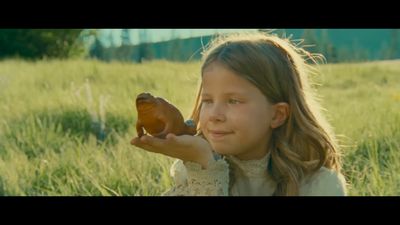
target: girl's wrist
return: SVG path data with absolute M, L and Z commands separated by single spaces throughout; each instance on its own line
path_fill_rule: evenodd
M 214 157 L 212 153 L 213 152 L 209 152 L 209 153 L 200 158 L 198 162 L 202 167 L 202 169 L 207 169 L 209 166 L 209 164 L 215 161 Z

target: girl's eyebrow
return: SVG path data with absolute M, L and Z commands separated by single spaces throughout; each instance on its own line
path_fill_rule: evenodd
M 246 94 L 243 92 L 225 92 L 227 93 L 223 93 L 222 95 L 227 96 L 233 96 L 238 95 L 243 96 Z M 202 93 L 201 96 L 211 96 L 211 94 L 207 93 Z

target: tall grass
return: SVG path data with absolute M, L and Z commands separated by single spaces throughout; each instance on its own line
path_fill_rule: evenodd
M 161 155 L 148 153 L 129 144 L 130 139 L 137 134 L 134 128 L 136 117 L 134 101 L 137 94 L 144 91 L 165 97 L 181 109 L 185 117 L 189 116 L 195 96 L 199 74 L 200 63 L 176 63 L 163 61 L 147 62 L 142 64 L 114 63 L 78 60 L 59 61 L 57 60 L 30 62 L 15 60 L 0 61 L 0 195 L 89 195 L 108 195 L 115 196 L 136 195 L 145 196 L 159 195 L 173 184 L 168 171 L 173 159 Z M 343 150 L 344 173 L 349 183 L 350 195 L 398 195 L 400 191 L 400 155 L 399 151 L 400 139 L 400 61 L 388 61 L 354 64 L 325 65 L 321 67 L 321 74 L 314 79 L 321 84 L 318 88 L 327 117 L 339 135 Z
M 323 98 L 323 104 L 339 138 L 343 146 L 342 151 L 344 155 L 344 172 L 349 182 L 349 194 L 365 196 L 370 195 L 400 195 L 400 189 L 400 101 L 400 60 L 396 61 L 387 61 L 364 63 L 328 65 L 322 67 L 322 75 L 316 79 L 323 85 L 319 87 L 319 92 Z

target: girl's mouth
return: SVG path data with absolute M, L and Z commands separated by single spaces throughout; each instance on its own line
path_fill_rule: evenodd
M 227 136 L 234 133 L 235 132 L 230 131 L 214 130 L 208 130 L 209 135 L 211 139 L 215 140 L 219 140 L 223 139 Z

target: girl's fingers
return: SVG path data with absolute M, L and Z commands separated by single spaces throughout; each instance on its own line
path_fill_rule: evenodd
M 137 137 L 136 137 L 132 139 L 130 143 L 133 145 L 141 144 L 140 143 L 140 139 Z
M 161 153 L 165 155 L 172 156 L 174 157 L 176 153 L 175 152 L 175 147 L 171 146 L 174 144 L 166 140 L 145 135 L 146 136 L 142 136 L 139 140 L 139 144 L 136 144 L 136 146 L 141 148 L 145 150 L 157 153 Z
M 162 148 L 164 147 L 165 149 L 165 140 L 162 139 L 149 136 L 145 135 L 147 136 L 142 136 L 140 139 L 141 142 L 147 145 L 154 146 L 152 147 L 158 148 Z
M 162 151 L 164 150 L 153 146 L 139 141 L 139 142 L 134 144 L 135 146 L 150 152 L 159 153 L 161 153 L 166 154 L 166 153 Z
M 172 142 L 176 142 L 177 140 L 177 138 L 175 134 L 171 133 L 169 133 L 168 135 L 167 133 L 166 140 Z
M 146 150 L 154 152 L 156 152 L 156 149 L 152 146 L 148 144 L 148 138 L 145 137 L 146 135 L 142 136 L 141 138 L 137 137 L 133 138 L 130 143 L 135 146 L 143 149 Z
M 186 147 L 193 146 L 197 138 L 190 135 L 183 135 L 177 136 L 172 134 L 170 138 L 171 138 L 171 141 L 173 141 L 177 144 L 183 147 Z
M 199 137 L 195 137 L 190 135 L 183 135 L 177 136 L 171 133 L 166 136 L 165 139 L 156 138 L 151 136 L 145 135 L 140 138 L 136 137 L 130 142 L 137 147 L 145 150 L 151 152 L 157 153 L 184 160 L 185 161 L 191 161 L 196 162 L 200 159 L 201 161 L 205 156 L 207 149 L 211 150 L 208 142 Z
M 173 157 L 178 158 L 182 157 L 188 153 L 189 153 L 188 149 L 191 148 L 194 143 L 195 139 L 191 136 L 186 135 L 176 136 L 175 134 L 169 133 L 166 137 L 166 139 L 162 139 L 153 137 L 152 136 L 144 135 L 140 138 L 136 137 L 137 138 L 132 139 L 131 144 L 135 145 L 135 146 L 151 152 L 160 153 Z

